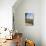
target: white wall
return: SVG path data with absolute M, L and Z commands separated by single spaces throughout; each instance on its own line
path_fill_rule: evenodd
M 28 37 L 26 38 L 31 39 L 35 41 L 36 46 L 41 46 L 41 33 L 40 35 L 41 29 L 41 22 L 40 24 L 41 20 L 41 1 L 39 0 L 23 0 L 23 2 L 21 2 L 21 4 L 15 9 L 16 6 L 14 5 L 15 6 L 13 10 L 16 12 L 14 12 L 15 18 L 15 27 L 18 31 L 23 33 L 25 38 Z M 25 23 L 25 12 L 28 11 L 29 8 L 33 13 L 34 15 L 34 25 L 32 26 L 26 26 Z
M 46 0 L 42 0 L 41 3 L 41 37 L 42 39 L 41 38 L 42 42 L 42 46 L 46 46 Z
M 10 29 L 12 28 L 12 8 L 13 4 L 17 1 L 15 0 L 0 0 L 0 27 L 6 27 Z

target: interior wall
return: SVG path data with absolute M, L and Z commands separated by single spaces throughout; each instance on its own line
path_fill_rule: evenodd
M 41 1 L 39 0 L 23 0 L 23 2 L 21 2 L 21 4 L 15 9 L 14 10 L 14 14 L 15 24 L 15 28 L 19 31 L 17 32 L 22 32 L 24 37 L 25 38 L 30 39 L 35 41 L 36 46 L 41 46 L 41 33 L 40 35 L 41 29 L 41 22 L 40 24 L 41 20 Z M 34 25 L 32 26 L 26 26 L 25 23 L 25 11 L 26 13 L 29 9 L 34 15 Z
M 0 27 L 6 27 L 11 30 L 12 28 L 12 8 L 13 4 L 17 1 L 15 0 L 0 0 Z
M 42 0 L 41 3 L 41 36 L 42 46 L 46 46 L 46 0 Z

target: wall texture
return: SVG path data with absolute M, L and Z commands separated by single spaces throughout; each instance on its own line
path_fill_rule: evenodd
M 17 32 L 22 32 L 23 34 L 23 36 L 26 40 L 26 38 L 29 39 L 34 40 L 36 45 L 37 46 L 41 46 L 41 33 L 40 35 L 41 29 L 41 22 L 40 24 L 41 20 L 41 1 L 39 0 L 23 0 L 17 8 L 15 9 L 16 6 L 14 5 L 15 6 L 13 10 L 14 11 L 14 15 L 15 19 L 14 17 L 15 21 L 15 28 L 19 31 Z M 29 9 L 34 15 L 34 25 L 32 26 L 26 26 L 25 23 L 25 11 L 26 13 Z

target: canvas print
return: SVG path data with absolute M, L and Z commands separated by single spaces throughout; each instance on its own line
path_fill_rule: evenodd
M 34 17 L 32 13 L 25 13 L 25 21 L 26 25 L 33 25 L 34 23 Z

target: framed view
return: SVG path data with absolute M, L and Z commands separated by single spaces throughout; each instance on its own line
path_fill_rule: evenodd
M 32 13 L 25 13 L 25 21 L 26 25 L 33 25 L 34 23 L 34 17 Z

